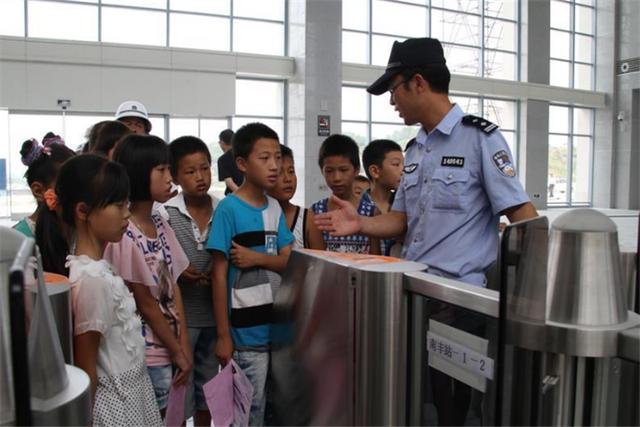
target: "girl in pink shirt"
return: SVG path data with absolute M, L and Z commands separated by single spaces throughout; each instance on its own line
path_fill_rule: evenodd
M 145 341 L 146 362 L 158 405 L 162 411 L 166 407 L 170 388 L 173 381 L 179 384 L 185 383 L 192 368 L 192 357 L 180 291 L 176 280 L 187 267 L 189 263 L 173 231 L 161 216 L 152 210 L 154 202 L 165 203 L 172 195 L 168 145 L 159 137 L 130 134 L 118 143 L 113 154 L 113 160 L 123 165 L 130 177 L 130 204 L 131 218 L 122 240 L 108 245 L 105 251 L 105 259 L 110 262 L 116 272 L 129 284 L 143 319 L 143 334 Z M 172 365 L 175 365 L 177 373 L 172 380 Z

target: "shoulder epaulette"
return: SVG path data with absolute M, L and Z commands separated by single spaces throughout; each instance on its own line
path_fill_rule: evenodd
M 410 147 L 417 142 L 415 138 L 412 138 L 412 139 L 407 142 L 409 143 L 407 143 L 404 151 L 407 152 Z
M 490 134 L 498 128 L 499 126 L 483 118 L 472 115 L 467 115 L 462 118 L 462 122 L 464 125 L 473 126 L 481 130 L 486 134 Z

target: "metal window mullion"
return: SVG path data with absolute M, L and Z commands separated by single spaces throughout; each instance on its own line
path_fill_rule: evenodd
M 229 50 L 234 53 L 234 40 L 233 33 L 235 17 L 234 14 L 234 1 L 236 0 L 229 0 L 230 2 L 230 17 L 229 15 L 230 23 L 229 29 L 230 33 L 230 43 Z
M 288 26 L 289 20 L 289 0 L 283 0 L 284 2 L 284 52 L 285 56 L 289 56 L 289 24 Z M 288 94 L 288 89 L 287 92 Z
M 369 0 L 368 5 L 368 64 L 372 65 L 373 61 L 373 21 L 373 17 L 372 19 L 373 11 L 373 0 Z M 345 1 L 347 0 L 342 0 Z
M 569 145 L 568 150 L 568 166 L 567 189 L 567 194 L 569 206 L 572 206 L 573 202 L 573 193 L 572 195 L 573 187 L 573 171 L 574 167 L 573 162 L 573 146 L 574 142 L 573 125 L 573 106 L 568 106 L 569 114 L 569 136 L 568 140 Z
M 571 40 L 570 51 L 570 63 L 571 61 L 570 70 L 570 87 L 575 89 L 575 45 L 576 41 L 575 32 L 575 3 L 571 3 L 570 10 L 570 36 Z
M 98 0 L 98 5 L 97 3 L 98 11 L 98 43 L 102 43 L 102 0 Z
M 22 0 L 24 1 L 23 5 L 24 9 L 24 37 L 28 37 L 28 1 L 30 0 Z
M 166 47 L 170 47 L 170 0 L 166 0 L 166 12 L 165 10 L 166 15 L 165 19 L 166 25 Z
M 481 47 L 480 56 L 480 76 L 484 78 L 485 76 L 485 40 L 485 17 L 484 12 L 485 0 L 481 0 L 480 3 L 481 12 L 480 19 L 480 49 Z M 481 111 L 481 116 L 484 117 L 483 113 L 483 105 L 480 111 Z M 484 101 L 480 101 L 483 103 L 484 105 Z
M 367 114 L 368 118 L 367 123 L 367 137 L 368 141 L 372 141 L 372 97 L 373 95 L 367 92 Z

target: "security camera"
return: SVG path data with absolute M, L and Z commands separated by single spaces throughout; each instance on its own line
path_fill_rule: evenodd
M 71 105 L 71 101 L 68 99 L 58 99 L 57 101 L 57 105 L 63 110 L 67 110 L 70 106 Z
M 624 121 L 625 117 L 625 115 L 624 111 L 622 111 L 617 114 L 617 120 L 620 122 Z

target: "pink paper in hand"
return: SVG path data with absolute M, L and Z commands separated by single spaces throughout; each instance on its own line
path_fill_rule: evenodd
M 169 392 L 168 403 L 166 411 L 165 423 L 167 427 L 180 427 L 185 420 L 185 411 L 184 406 L 186 389 L 185 385 L 178 385 L 173 383 Z
M 213 378 L 202 387 L 214 426 L 228 426 L 232 425 L 234 420 L 233 391 L 233 376 L 232 363 L 230 362 Z

